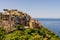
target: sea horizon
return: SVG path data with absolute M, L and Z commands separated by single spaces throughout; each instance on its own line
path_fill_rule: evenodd
M 33 18 L 39 21 L 43 26 L 44 27 L 58 35 L 60 38 L 60 32 L 59 34 L 60 30 L 60 19 L 56 19 L 46 18 Z
M 48 20 L 52 21 L 50 20 L 55 21 L 57 20 L 60 21 L 60 18 L 35 18 L 33 19 L 43 20 L 47 21 L 46 20 L 50 21 Z

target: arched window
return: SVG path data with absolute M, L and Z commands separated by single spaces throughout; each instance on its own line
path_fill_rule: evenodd
M 20 24 L 20 18 L 18 16 L 14 16 L 14 23 L 16 24 Z

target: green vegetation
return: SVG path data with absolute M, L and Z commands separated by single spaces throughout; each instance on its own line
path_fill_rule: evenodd
M 42 27 L 43 28 L 36 28 L 32 29 L 30 28 L 26 29 L 22 26 L 16 25 L 18 26 L 14 26 L 18 29 L 14 31 L 7 34 L 6 32 L 5 34 L 5 30 L 2 28 L 0 28 L 0 40 L 59 40 L 60 38 L 52 32 L 48 30 L 47 29 Z
M 0 40 L 1 40 L 5 37 L 4 36 L 5 33 L 3 28 L 0 28 Z

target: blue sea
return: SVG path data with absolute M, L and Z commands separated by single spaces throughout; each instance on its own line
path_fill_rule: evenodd
M 34 18 L 37 20 L 46 28 L 49 30 L 50 30 L 60 37 L 60 19 L 55 19 L 43 18 Z

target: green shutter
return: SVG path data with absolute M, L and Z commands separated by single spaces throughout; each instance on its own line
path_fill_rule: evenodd
M 2 20 L 2 13 L 0 13 L 0 20 Z

